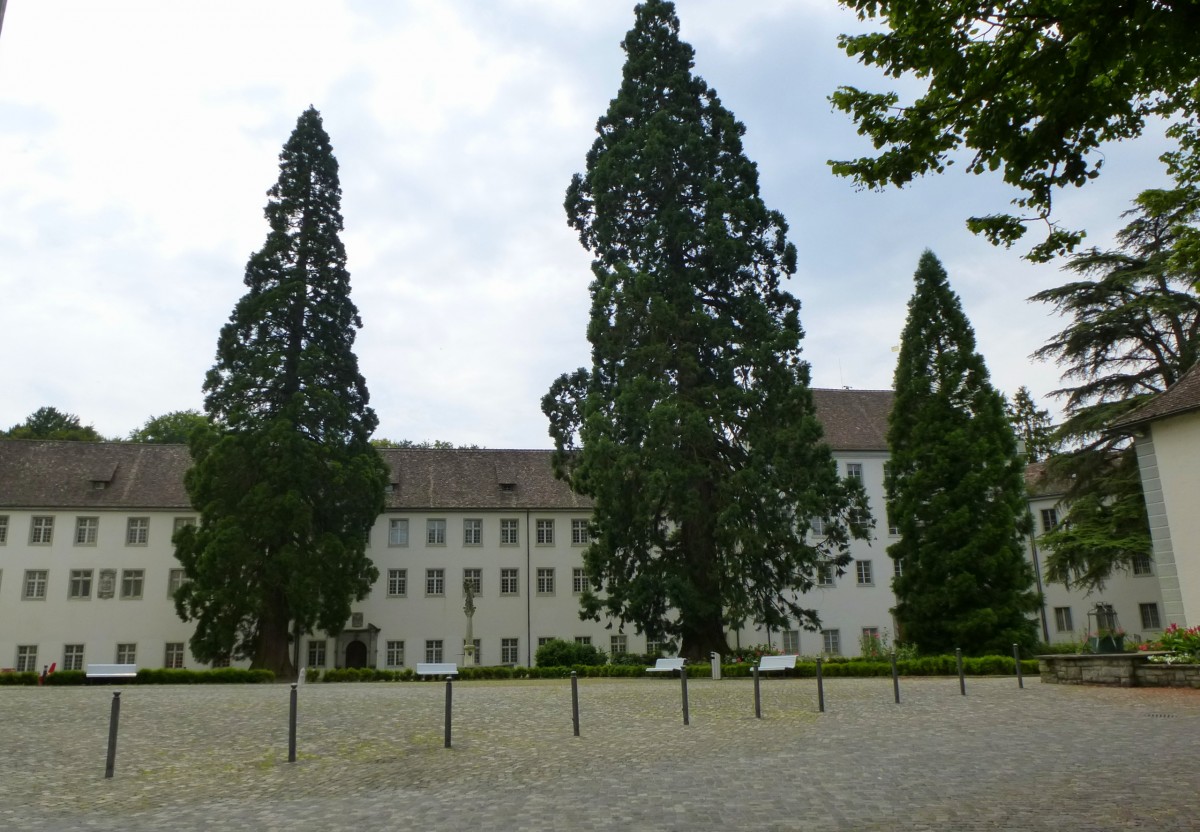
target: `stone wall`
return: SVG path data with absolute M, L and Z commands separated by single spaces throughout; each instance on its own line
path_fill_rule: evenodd
M 1096 685 L 1126 687 L 1183 687 L 1200 688 L 1200 665 L 1172 665 L 1149 663 L 1149 653 L 1124 653 L 1116 654 L 1050 655 L 1038 657 L 1040 678 L 1043 683 Z

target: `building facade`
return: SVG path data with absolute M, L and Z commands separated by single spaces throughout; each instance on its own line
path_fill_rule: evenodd
M 301 666 L 406 668 L 425 661 L 531 665 L 539 643 L 552 638 L 586 641 L 610 653 L 655 651 L 642 634 L 612 623 L 579 620 L 579 596 L 584 587 L 582 554 L 587 545 L 590 504 L 553 477 L 549 451 L 381 449 L 392 474 L 384 509 L 370 534 L 368 552 L 381 574 L 369 595 L 355 605 L 343 631 L 302 637 Z M 199 667 L 187 646 L 193 627 L 177 617 L 171 595 L 185 576 L 173 554 L 172 535 L 182 524 L 197 522 L 182 483 L 191 459 L 185 446 L 0 440 L 0 667 L 37 671 L 50 664 L 79 670 L 89 663 L 129 663 L 144 667 Z M 766 643 L 793 652 L 856 655 L 863 635 L 891 638 L 894 567 L 886 549 L 895 536 L 885 517 L 883 484 L 890 391 L 816 390 L 816 405 L 841 475 L 862 480 L 876 519 L 872 539 L 852 542 L 852 564 L 841 574 L 827 572 L 801 602 L 819 612 L 823 630 L 766 632 L 748 625 L 728 635 L 734 648 Z M 1048 641 L 1080 640 L 1090 600 L 1059 587 L 1041 586 L 1048 600 L 1042 626 Z M 1114 580 L 1103 600 L 1116 603 L 1123 622 L 1142 604 L 1158 605 L 1157 582 L 1140 575 Z M 1059 496 L 1044 492 L 1031 499 L 1035 517 L 1044 523 Z M 471 586 L 473 657 L 466 654 L 466 584 Z M 1035 541 L 1030 555 L 1042 569 Z

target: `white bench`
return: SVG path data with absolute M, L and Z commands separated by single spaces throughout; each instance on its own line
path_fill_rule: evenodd
M 683 671 L 686 660 L 685 658 L 658 658 L 656 662 L 655 666 L 646 668 L 646 672 L 651 673 Z
M 760 673 L 766 672 L 779 671 L 794 669 L 799 656 L 797 655 L 780 655 L 776 656 L 761 656 L 759 660 L 758 669 Z
M 138 667 L 134 664 L 88 664 L 86 670 L 86 678 L 114 679 L 127 678 L 136 678 Z
M 437 677 L 452 676 L 458 676 L 458 669 L 456 663 L 418 663 L 416 667 L 416 674 L 423 678 L 429 676 Z

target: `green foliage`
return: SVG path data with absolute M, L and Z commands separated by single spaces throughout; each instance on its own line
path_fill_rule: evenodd
M 1031 463 L 1042 461 L 1058 448 L 1048 410 L 1038 408 L 1027 386 L 1021 386 L 1011 401 L 1005 404 L 1006 413 L 1018 439 L 1023 443 L 1025 459 Z
M 1080 187 L 1098 176 L 1103 162 L 1102 143 L 1140 136 L 1151 116 L 1164 116 L 1181 150 L 1164 158 L 1179 179 L 1196 181 L 1199 101 L 1194 86 L 1200 74 L 1200 41 L 1195 36 L 1199 21 L 1194 4 L 1131 0 L 1114 7 L 1110 0 L 1008 0 L 995 4 L 950 2 L 914 4 L 891 0 L 839 0 L 863 19 L 882 20 L 887 30 L 839 38 L 845 53 L 895 79 L 907 75 L 921 79 L 923 92 L 914 102 L 902 104 L 896 92 L 876 93 L 841 86 L 831 97 L 834 106 L 850 115 L 879 151 L 878 156 L 831 162 L 834 172 L 867 187 L 903 186 L 922 174 L 940 173 L 961 160 L 971 174 L 1000 171 L 1004 181 L 1023 194 L 1013 200 L 1017 212 L 969 219 L 968 226 L 995 244 L 1010 245 L 1024 234 L 1029 221 L 1047 221 L 1047 236 L 1027 257 L 1041 261 L 1075 248 L 1084 234 L 1049 223 L 1054 193 L 1068 186 Z M 974 154 L 963 160 L 961 149 Z
M 1051 458 L 1048 468 L 1051 477 L 1068 485 L 1060 525 L 1038 541 L 1048 551 L 1046 579 L 1091 591 L 1102 589 L 1114 570 L 1130 568 L 1134 559 L 1151 554 L 1150 537 L 1136 456 L 1127 435 L 1107 430 L 1112 423 L 1179 379 L 1200 357 L 1200 295 L 1194 283 L 1197 272 L 1180 268 L 1176 255 L 1185 231 L 1196 227 L 1196 203 L 1179 191 L 1145 191 L 1125 216 L 1134 218 L 1118 235 L 1119 248 L 1112 251 L 1091 250 L 1072 258 L 1068 267 L 1085 278 L 1034 295 L 1031 300 L 1049 304 L 1071 322 L 1034 354 L 1035 359 L 1051 359 L 1064 368 L 1063 381 L 1074 383 L 1053 392 L 1064 398 L 1067 417 L 1055 437 L 1071 449 Z
M 249 258 L 244 279 L 249 291 L 240 299 L 219 338 L 217 361 L 205 380 L 205 409 L 210 421 L 189 434 L 193 465 L 184 482 L 201 519 L 175 536 L 176 555 L 189 577 L 174 599 L 181 618 L 197 621 L 191 647 L 196 658 L 245 657 L 284 676 L 293 676 L 288 638 L 292 630 L 338 632 L 349 618 L 351 602 L 366 596 L 379 573 L 365 553 L 366 537 L 382 509 L 388 471 L 368 439 L 378 423 L 351 346 L 361 322 L 349 295 L 336 160 L 317 111 L 304 112 L 280 156 L 280 175 L 264 211 L 271 227 L 263 248 Z
M 11 671 L 0 672 L 0 686 L 23 686 L 36 685 L 39 677 L 39 673 L 31 671 L 23 671 L 21 672 Z
M 155 417 L 150 417 L 141 428 L 134 430 L 129 434 L 128 441 L 133 442 L 165 444 L 186 444 L 194 430 L 207 424 L 208 420 L 203 414 L 195 410 L 175 411 Z
M 477 450 L 483 447 L 475 444 L 459 445 L 445 440 L 425 440 L 418 442 L 406 439 L 402 440 L 392 440 L 385 438 L 375 438 L 371 440 L 371 445 L 377 448 L 385 449 L 390 448 L 415 449 L 432 449 L 449 450 L 453 449 L 472 450 Z
M 104 441 L 104 437 L 100 436 L 92 426 L 83 426 L 78 416 L 60 411 L 53 407 L 42 407 L 27 417 L 25 421 L 14 426 L 0 437 L 15 439 L 86 441 L 93 442 Z
M 1158 641 L 1139 645 L 1138 650 L 1170 651 L 1174 654 L 1173 661 L 1189 663 L 1200 663 L 1200 626 L 1194 626 L 1190 628 L 1183 628 L 1173 622 L 1166 628 Z
M 539 646 L 535 654 L 535 664 L 540 667 L 548 666 L 597 665 L 607 664 L 607 656 L 601 649 L 589 644 L 584 644 L 557 639 L 553 639 Z
M 901 538 L 889 547 L 889 555 L 902 564 L 902 573 L 892 581 L 897 601 L 895 613 L 901 635 L 937 654 L 959 648 L 969 655 L 1005 651 L 1014 643 L 1032 645 L 1036 636 L 1032 615 L 1039 607 L 1022 539 L 1029 527 L 1022 466 L 1001 397 L 991 386 L 983 359 L 976 351 L 974 334 L 939 260 L 928 250 L 920 260 L 895 376 L 895 401 L 889 418 L 888 441 L 891 455 L 885 478 L 889 515 L 899 527 Z
M 83 685 L 86 681 L 86 675 L 85 671 L 79 670 L 58 670 L 53 673 L 48 674 L 45 679 L 44 684 L 48 686 L 74 686 Z
M 779 629 L 793 621 L 816 627 L 817 614 L 792 599 L 814 586 L 818 565 L 825 559 L 847 564 L 849 537 L 864 534 L 869 516 L 860 486 L 840 480 L 814 411 L 807 364 L 800 357 L 799 302 L 780 287 L 795 271 L 795 255 L 783 216 L 762 204 L 755 165 L 742 152 L 742 127 L 703 80 L 693 75 L 693 48 L 679 40 L 679 24 L 672 3 L 650 0 L 637 6 L 635 24 L 622 43 L 627 57 L 620 91 L 598 123 L 584 174 L 574 176 L 565 199 L 568 222 L 594 257 L 590 325 L 591 367 L 560 376 L 542 401 L 556 449 L 556 472 L 594 502 L 592 543 L 583 556 L 591 587 L 581 598 L 584 616 L 630 622 L 653 638 L 679 637 L 681 655 L 700 660 L 727 651 L 726 629 L 749 621 Z M 813 543 L 804 535 L 811 517 L 826 518 L 827 536 Z
M 273 682 L 276 675 L 267 669 L 226 668 L 196 669 L 143 668 L 137 671 L 136 684 L 261 684 Z

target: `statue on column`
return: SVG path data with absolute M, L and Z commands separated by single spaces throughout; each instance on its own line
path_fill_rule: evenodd
M 466 600 L 463 610 L 466 615 L 466 636 L 464 642 L 464 664 L 471 665 L 476 664 L 475 649 L 473 634 L 473 616 L 475 612 L 473 581 L 464 578 L 463 587 Z

